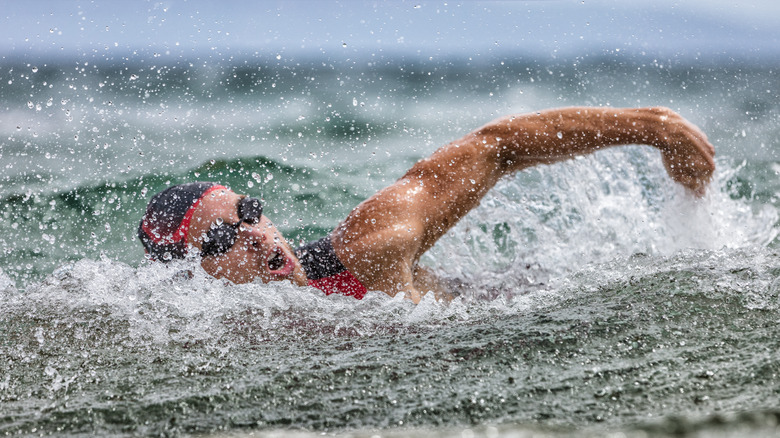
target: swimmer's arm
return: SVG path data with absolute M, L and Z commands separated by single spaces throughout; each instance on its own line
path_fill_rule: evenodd
M 676 181 L 697 194 L 702 195 L 714 172 L 714 148 L 707 140 L 706 135 L 695 126 L 668 108 L 565 108 L 520 115 L 509 116 L 496 120 L 473 132 L 473 141 L 483 142 L 487 145 L 494 145 L 502 172 L 511 172 L 539 164 L 548 164 L 591 153 L 607 147 L 630 144 L 641 144 L 656 147 L 661 152 L 668 174 Z
M 401 223 L 412 224 L 408 243 L 417 246 L 411 256 L 414 262 L 457 222 L 478 204 L 487 192 L 504 176 L 535 165 L 554 163 L 614 146 L 629 144 L 643 144 L 653 146 L 660 150 L 668 173 L 673 179 L 701 196 L 714 171 L 714 149 L 700 130 L 677 114 L 666 108 L 631 108 L 625 109 L 574 107 L 508 116 L 496 120 L 435 151 L 431 156 L 415 164 L 403 177 L 368 201 L 380 206 L 372 212 L 365 211 L 362 204 L 356 210 L 368 213 L 364 218 L 376 219 L 377 227 L 383 229 Z
M 551 163 L 590 153 L 607 147 L 625 144 L 645 144 L 657 147 L 672 178 L 697 193 L 702 193 L 714 170 L 713 149 L 701 131 L 671 110 L 660 108 L 626 109 L 598 108 L 564 108 L 528 114 L 508 116 L 494 121 L 437 150 L 429 157 L 416 163 L 403 177 L 356 207 L 332 234 L 333 245 L 340 260 L 369 290 L 380 290 L 392 295 L 402 291 L 416 303 L 422 295 L 414 283 L 414 270 L 420 257 L 456 223 L 480 202 L 483 197 L 503 176 L 534 165 Z

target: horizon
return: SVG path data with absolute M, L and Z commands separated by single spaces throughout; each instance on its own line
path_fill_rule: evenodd
M 457 3 L 441 2 L 412 2 L 390 3 L 289 1 L 255 4 L 244 0 L 221 5 L 200 1 L 174 0 L 162 2 L 80 3 L 45 1 L 32 6 L 12 2 L 6 8 L 0 33 L 0 60 L 76 58 L 93 61 L 141 58 L 218 59 L 265 57 L 342 60 L 408 57 L 417 60 L 472 58 L 481 59 L 528 57 L 535 59 L 563 59 L 605 56 L 653 56 L 697 60 L 732 58 L 774 62 L 780 58 L 780 3 L 763 0 L 734 5 L 726 0 L 693 0 L 682 3 L 671 0 L 627 4 L 611 0 L 494 1 Z

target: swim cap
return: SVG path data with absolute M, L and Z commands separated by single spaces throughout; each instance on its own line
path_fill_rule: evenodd
M 166 262 L 171 260 L 184 258 L 187 252 L 187 237 L 191 219 L 195 209 L 206 194 L 219 189 L 226 189 L 226 187 L 210 182 L 193 182 L 170 187 L 155 195 L 148 204 L 146 211 L 139 225 L 138 236 L 152 259 Z

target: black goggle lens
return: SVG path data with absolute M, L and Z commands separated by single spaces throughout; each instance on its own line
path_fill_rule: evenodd
M 256 198 L 247 197 L 240 200 L 236 210 L 240 219 L 236 224 L 228 224 L 224 223 L 212 226 L 202 244 L 201 255 L 205 257 L 208 256 L 217 256 L 228 252 L 234 245 L 237 237 L 238 229 L 243 222 L 253 225 L 259 223 L 262 215 L 263 209 L 261 201 Z
M 241 200 L 238 205 L 237 210 L 238 215 L 242 222 L 246 222 L 250 224 L 258 224 L 263 212 L 263 207 L 260 199 L 247 197 Z

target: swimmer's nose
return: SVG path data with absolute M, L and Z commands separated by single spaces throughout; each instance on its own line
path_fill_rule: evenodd
M 256 225 L 242 224 L 241 228 L 239 231 L 239 236 L 244 239 L 245 239 L 249 247 L 259 250 L 263 243 L 269 240 L 268 231 L 264 231 L 263 227 Z

